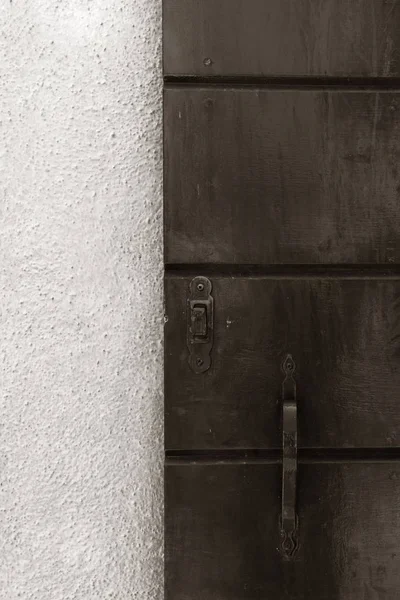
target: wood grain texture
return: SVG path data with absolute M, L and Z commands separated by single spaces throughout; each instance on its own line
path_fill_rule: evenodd
M 288 352 L 296 362 L 299 432 L 299 446 L 305 448 L 400 447 L 400 419 L 399 400 L 400 378 L 400 279 L 385 279 L 257 277 L 212 277 L 214 305 L 214 342 L 211 368 L 203 374 L 197 375 L 189 368 L 186 335 L 186 302 L 191 277 L 169 276 L 166 280 L 165 373 L 165 445 L 170 449 L 279 448 L 281 443 L 281 389 L 283 378 L 281 363 Z
M 218 75 L 310 76 L 354 76 L 391 77 L 400 75 L 400 4 L 394 0 L 282 0 L 164 0 L 164 74 L 169 75 L 195 75 L 199 76 Z
M 166 89 L 165 96 L 165 258 L 167 263 L 318 264 L 388 264 L 400 262 L 400 117 L 400 92 L 385 92 L 267 89 L 195 89 L 189 88 Z
M 166 600 L 396 600 L 400 587 L 399 551 L 400 523 L 398 505 L 400 490 L 400 467 L 398 463 L 299 464 L 299 491 L 298 504 L 300 543 L 298 553 L 293 561 L 285 562 L 279 553 L 279 514 L 280 474 L 279 464 L 210 464 L 166 465 Z

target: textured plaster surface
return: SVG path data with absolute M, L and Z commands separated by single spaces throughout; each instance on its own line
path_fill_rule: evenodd
M 162 414 L 161 89 L 160 74 L 161 0 L 3 0 L 0 10 L 0 139 L 1 200 L 0 239 L 1 377 L 0 434 L 0 598 L 6 600 L 35 600 L 162 599 Z

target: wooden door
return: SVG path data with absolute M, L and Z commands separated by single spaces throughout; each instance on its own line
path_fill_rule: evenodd
M 400 4 L 393 0 L 164 0 L 165 328 L 165 536 L 166 600 L 396 600 L 400 593 L 400 101 Z

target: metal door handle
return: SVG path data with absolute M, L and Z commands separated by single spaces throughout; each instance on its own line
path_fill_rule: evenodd
M 281 521 L 281 549 L 286 559 L 293 557 L 297 550 L 298 544 L 298 520 L 296 512 L 297 482 L 297 412 L 296 383 L 294 377 L 294 373 L 296 365 L 291 355 L 287 354 L 282 366 L 285 376 L 282 386 L 282 494 Z

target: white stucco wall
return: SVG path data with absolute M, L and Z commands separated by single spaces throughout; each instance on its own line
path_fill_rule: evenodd
M 1 391 L 0 422 L 0 598 L 6 600 L 132 600 L 160 600 L 162 596 L 162 424 L 161 79 L 161 0 L 4 0 L 1 4 L 0 117 L 1 220 L 0 225 Z

